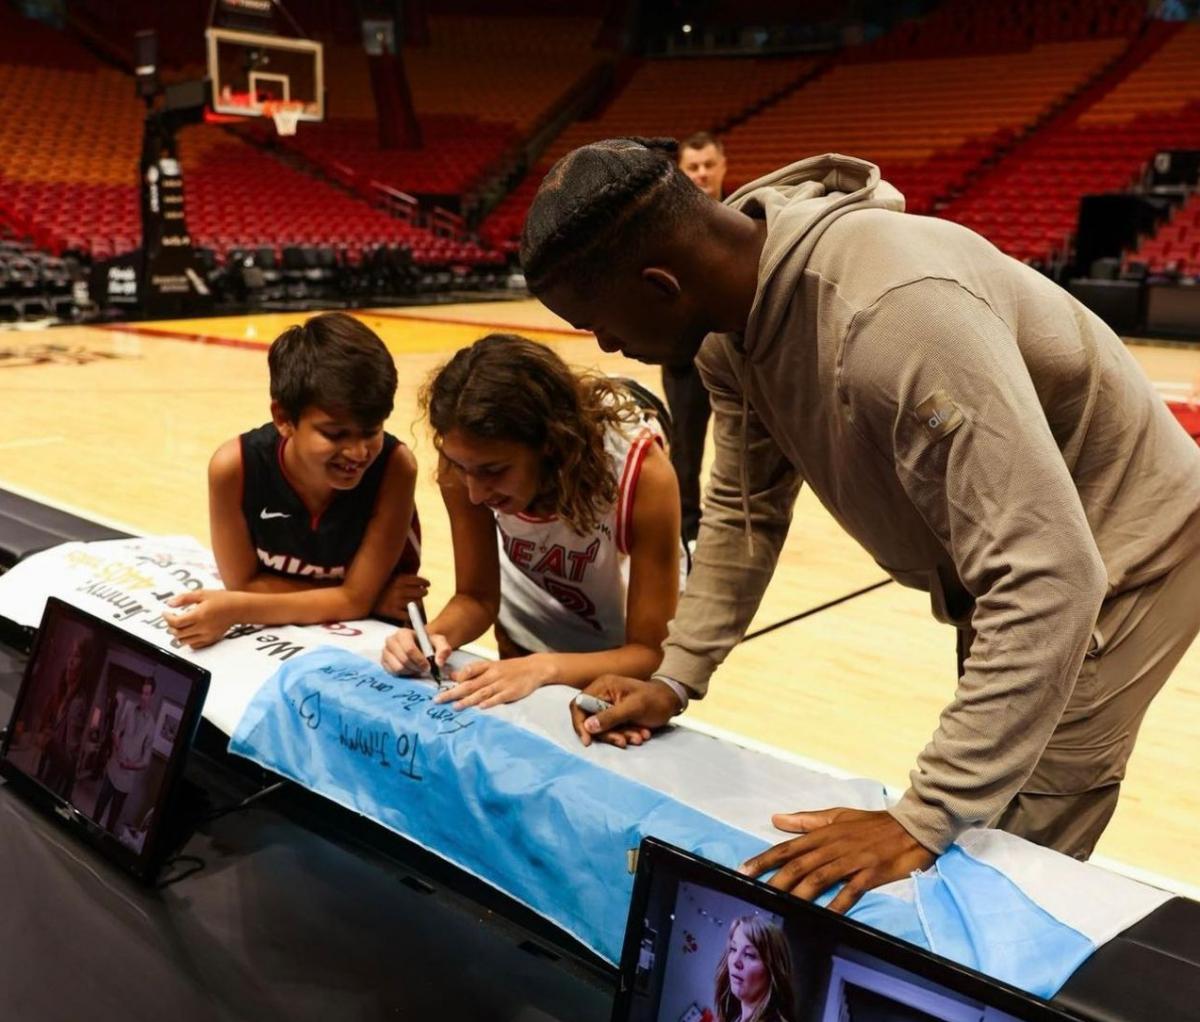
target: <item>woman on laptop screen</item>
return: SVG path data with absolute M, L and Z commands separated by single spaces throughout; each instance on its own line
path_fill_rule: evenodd
M 715 979 L 714 1005 L 716 1022 L 792 1022 L 793 989 L 791 956 L 782 928 L 758 915 L 745 915 L 734 919 L 730 928 L 726 953 L 720 960 Z

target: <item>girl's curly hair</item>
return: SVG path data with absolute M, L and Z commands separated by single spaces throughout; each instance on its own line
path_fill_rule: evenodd
M 617 480 L 603 440 L 608 427 L 629 428 L 643 416 L 640 408 L 623 386 L 593 373 L 576 373 L 550 348 L 518 335 L 492 333 L 461 350 L 433 373 L 421 390 L 418 402 L 434 433 L 435 446 L 440 450 L 442 437 L 456 429 L 474 437 L 519 443 L 543 453 L 542 479 L 532 507 L 540 513 L 554 513 L 581 535 L 593 531 L 617 497 Z

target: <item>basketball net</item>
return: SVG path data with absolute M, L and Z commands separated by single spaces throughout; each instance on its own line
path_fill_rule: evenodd
M 304 103 L 297 101 L 267 101 L 262 104 L 261 108 L 264 115 L 272 116 L 278 135 L 283 136 L 292 136 L 296 134 L 299 118 L 304 109 Z

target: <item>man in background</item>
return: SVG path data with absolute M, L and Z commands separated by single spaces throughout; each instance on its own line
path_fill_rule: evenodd
M 680 486 L 683 536 L 690 549 L 697 537 L 700 517 L 700 475 L 710 411 L 708 394 L 694 365 L 690 363 L 683 367 L 664 366 L 662 373 L 663 386 L 673 421 L 670 455 Z M 722 141 L 706 132 L 697 132 L 681 143 L 677 159 L 679 167 L 698 188 L 715 201 L 722 201 L 726 162 Z
M 156 685 L 154 677 L 144 679 L 139 700 L 126 699 L 117 717 L 112 733 L 113 747 L 93 813 L 94 821 L 115 834 L 127 798 L 142 779 L 151 759 L 156 718 L 151 708 Z M 105 825 L 105 810 L 112 809 Z

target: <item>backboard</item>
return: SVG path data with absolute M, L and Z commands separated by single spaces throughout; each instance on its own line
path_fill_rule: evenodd
M 243 116 L 264 116 L 263 103 L 304 103 L 299 115 L 300 120 L 319 121 L 324 119 L 323 50 L 321 43 L 310 40 L 209 27 L 206 32 L 209 76 L 212 83 L 212 108 L 216 113 Z

